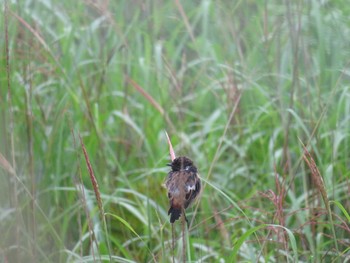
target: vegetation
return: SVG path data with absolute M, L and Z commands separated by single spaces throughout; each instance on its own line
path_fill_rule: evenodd
M 0 258 L 2 262 L 162 262 L 171 262 L 173 253 L 178 262 L 182 259 L 181 223 L 175 224 L 176 246 L 172 250 L 172 232 L 167 213 L 168 203 L 163 183 L 170 168 L 166 166 L 170 159 L 165 131 L 169 134 L 176 154 L 188 156 L 199 169 L 204 186 L 200 202 L 188 210 L 187 215 L 192 224 L 186 235 L 186 259 L 193 262 L 345 262 L 350 260 L 349 172 L 350 156 L 350 88 L 349 84 L 350 40 L 350 7 L 346 0 L 328 1 L 227 1 L 223 0 L 169 1 L 132 0 L 104 1 L 3 0 L 1 7 L 0 130 L 0 202 Z

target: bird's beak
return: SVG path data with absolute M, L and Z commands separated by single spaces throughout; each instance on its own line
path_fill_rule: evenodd
M 168 166 L 172 166 L 172 163 L 167 163 L 169 164 L 165 164 Z

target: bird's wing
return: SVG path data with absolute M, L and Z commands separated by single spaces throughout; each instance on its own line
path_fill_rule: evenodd
M 198 175 L 194 174 L 190 176 L 186 182 L 185 187 L 186 194 L 185 199 L 186 199 L 185 204 L 185 208 L 187 208 L 197 196 L 200 192 L 201 188 L 201 184 L 200 179 L 196 176 Z

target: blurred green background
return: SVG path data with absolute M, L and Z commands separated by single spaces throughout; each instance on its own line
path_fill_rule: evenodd
M 0 201 L 0 262 L 110 262 L 171 262 L 173 253 L 179 262 L 182 256 L 181 223 L 175 224 L 176 244 L 173 250 L 166 192 L 162 185 L 168 172 L 169 153 L 165 135 L 165 129 L 171 138 L 176 154 L 190 157 L 199 170 L 205 186 L 200 202 L 186 212 L 193 223 L 187 234 L 186 260 L 196 262 L 346 262 L 350 258 L 349 241 L 350 91 L 349 87 L 350 37 L 350 6 L 346 0 L 260 1 L 197 0 L 193 1 L 131 0 L 82 0 L 74 1 L 32 0 L 12 1 L 1 1 L 0 120 Z M 83 141 L 98 184 L 107 220 L 104 227 L 80 142 L 79 134 Z M 310 153 L 305 162 L 303 144 Z

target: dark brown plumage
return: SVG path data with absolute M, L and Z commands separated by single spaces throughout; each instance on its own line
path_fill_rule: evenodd
M 170 208 L 167 215 L 170 215 L 170 223 L 174 223 L 181 216 L 182 212 L 185 213 L 185 209 L 197 198 L 201 190 L 201 182 L 199 177 L 197 173 L 197 169 L 189 158 L 185 157 L 178 157 L 173 160 L 169 165 L 172 169 L 168 174 L 165 184 L 168 191 L 168 196 L 170 204 Z M 186 215 L 185 217 L 186 221 L 187 221 Z

